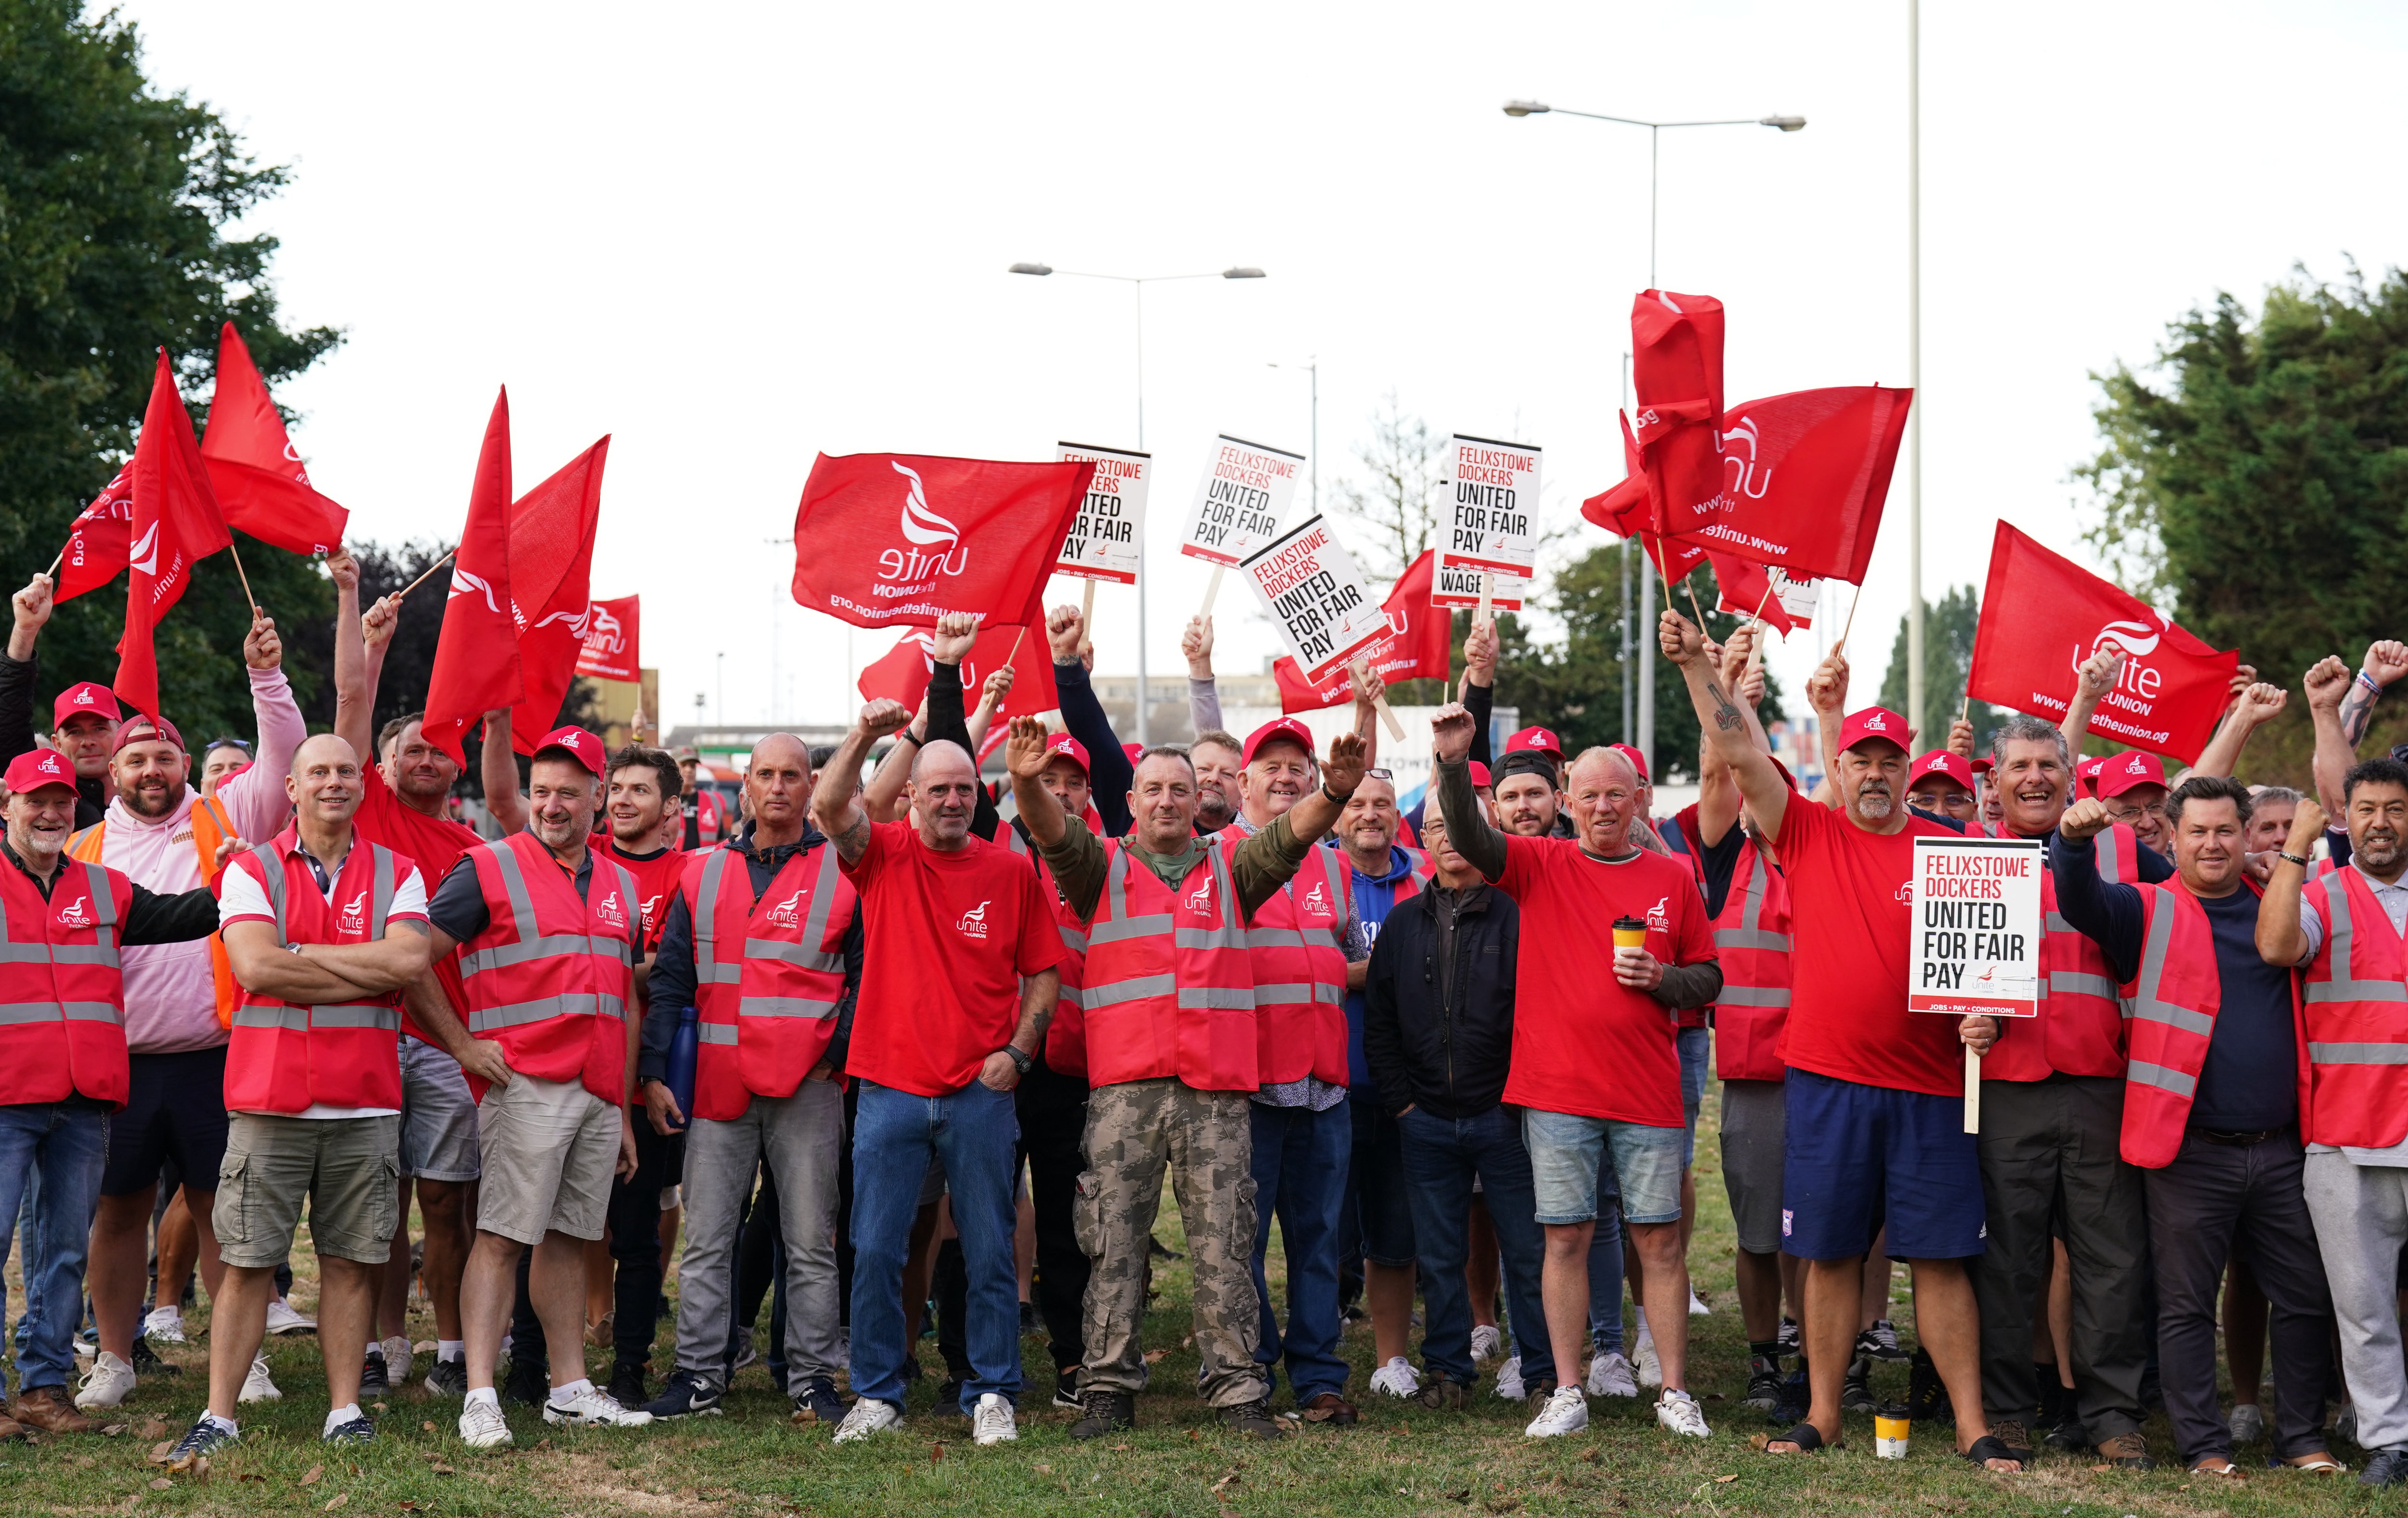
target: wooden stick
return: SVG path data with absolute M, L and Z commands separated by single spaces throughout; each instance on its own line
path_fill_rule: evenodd
M 452 558 L 457 551 L 456 545 L 454 550 L 448 551 L 413 581 L 397 594 L 405 597 L 433 576 L 435 572 Z
M 1226 566 L 1215 565 L 1212 568 L 1198 616 L 1209 616 L 1212 609 L 1223 578 Z
M 65 550 L 64 547 L 46 573 L 48 577 L 55 579 L 58 570 L 64 561 Z
M 1684 575 L 1683 582 L 1684 588 L 1692 603 L 1693 611 L 1696 615 L 1701 635 L 1705 633 L 1705 617 L 1696 594 L 1694 587 Z
M 1019 628 L 1013 644 L 1007 657 L 1004 667 L 1013 666 L 1017 652 L 1025 637 L 1026 626 L 1024 624 Z M 1087 582 L 1092 586 L 1093 580 Z
M 1772 588 L 1768 575 L 1768 587 L 1752 618 L 1754 632 L 1751 641 L 1749 658 L 1743 675 L 1751 674 L 1759 664 L 1765 626 L 1761 614 L 1772 593 Z
M 1406 736 L 1400 723 L 1394 713 L 1384 695 L 1384 682 L 1374 692 L 1373 700 L 1376 709 L 1391 739 L 1399 742 L 1403 741 Z
M 1483 569 L 1480 578 L 1480 599 L 1476 615 L 1478 622 L 1484 623 L 1493 623 L 1493 576 L 1490 571 Z M 1391 735 L 1400 740 L 1403 734 L 1399 731 Z
M 1083 580 L 1082 606 L 1082 622 L 1083 627 L 1091 627 L 1096 581 L 1091 578 Z
M 1982 1055 L 1969 1047 L 1966 1052 L 1963 1127 L 1965 1133 L 1974 1135 L 1980 1132 Z
M 1672 584 L 1660 537 L 1656 542 L 1656 560 L 1658 569 L 1659 579 L 1668 609 L 1676 609 L 1672 595 Z M 1704 631 L 1700 622 L 1700 633 Z
M 244 591 L 247 605 L 251 608 L 254 619 L 260 615 L 261 609 L 253 595 L 241 564 L 238 553 L 230 537 L 227 547 Z

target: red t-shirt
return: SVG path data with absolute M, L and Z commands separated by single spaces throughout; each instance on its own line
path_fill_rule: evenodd
M 411 859 L 420 868 L 431 893 L 465 853 L 483 841 L 474 830 L 451 819 L 430 816 L 416 809 L 392 790 L 376 766 L 364 766 L 363 796 L 352 822 L 357 836 Z M 444 987 L 456 1012 L 466 1007 L 454 952 L 433 965 L 438 983 Z M 416 1023 L 404 1005 L 402 1030 L 424 1042 L 436 1043 Z
M 1064 953 L 1049 903 L 1030 862 L 1006 848 L 972 837 L 959 852 L 926 849 L 911 822 L 875 824 L 863 856 L 841 866 L 859 895 L 865 932 L 864 962 L 847 1062 L 848 1073 L 915 1095 L 936 1096 L 958 1091 L 978 1076 L 987 1056 L 1005 1046 L 1017 1028 L 1021 1001 L 1020 979 L 1056 966 Z
M 684 852 L 671 847 L 648 859 L 633 857 L 622 851 L 607 829 L 592 837 L 590 848 L 625 867 L 636 880 L 644 923 L 642 952 L 649 955 L 657 949 L 665 925 L 670 901 L 678 890 L 683 868 Z
M 1521 919 L 1512 1050 L 1504 1102 L 1545 1110 L 1673 1128 L 1684 1124 L 1674 1012 L 1643 992 L 1625 988 L 1613 976 L 1612 923 L 1625 915 L 1648 922 L 1647 951 L 1670 966 L 1695 965 L 1716 957 L 1703 906 L 1685 863 L 1643 851 L 1619 864 L 1596 860 L 1570 838 L 1507 837 L 1506 867 L 1496 884 L 1519 906 Z
M 1792 795 L 1774 843 L 1788 882 L 1792 904 L 1792 999 L 1779 1053 L 1795 1068 L 1870 1085 L 1950 1097 L 1963 1091 L 1963 1053 L 1956 1017 L 1908 1011 L 1913 839 L 1918 836 L 1958 837 L 1953 830 L 1912 816 L 1896 834 L 1872 834 L 1850 822 L 1846 814 Z

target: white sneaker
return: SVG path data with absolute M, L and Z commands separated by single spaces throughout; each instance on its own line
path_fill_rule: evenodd
M 395 1336 L 382 1340 L 381 1347 L 386 1364 L 389 1387 L 397 1389 L 406 1385 L 412 1380 L 413 1346 L 408 1336 Z
M 153 1310 L 146 1315 L 140 1329 L 141 1337 L 147 1338 L 154 1344 L 182 1344 L 186 1342 L 180 1308 L 170 1306 Z
M 1632 1363 L 1617 1352 L 1604 1352 L 1592 1356 L 1584 1386 L 1590 1395 L 1603 1396 L 1636 1397 L 1640 1393 Z
M 897 1426 L 903 1422 L 902 1413 L 895 1405 L 879 1399 L 863 1396 L 856 1399 L 835 1433 L 833 1442 L 859 1441 L 884 1430 Z
M 285 1301 L 272 1298 L 266 1310 L 265 1330 L 267 1335 L 280 1336 L 299 1333 L 314 1333 L 317 1325 L 314 1320 L 299 1313 Z
M 589 1382 L 564 1402 L 549 1399 L 544 1404 L 542 1415 L 545 1423 L 592 1426 L 643 1426 L 653 1421 L 648 1411 L 624 1410 L 620 1403 Z
M 1689 1314 L 1693 1316 L 1711 1315 L 1712 1309 L 1692 1290 L 1689 1295 L 1688 1305 Z
M 1010 1402 L 999 1394 L 989 1393 L 981 1395 L 973 1418 L 973 1443 L 983 1446 L 1017 1440 L 1017 1434 L 1014 1411 Z M 851 1425 L 853 1420 L 850 1413 L 841 1426 L 838 1438 L 843 1438 L 843 1427 Z
M 97 1353 L 93 1366 L 80 1379 L 73 1401 L 76 1408 L 87 1411 L 119 1406 L 136 1385 L 137 1378 L 130 1364 L 109 1352 L 102 1351 Z
M 1502 1349 L 1501 1331 L 1495 1325 L 1480 1325 L 1472 1329 L 1470 1339 L 1471 1355 L 1475 1365 L 1500 1353 Z
M 238 1396 L 238 1403 L 251 1403 L 278 1400 L 282 1394 L 273 1382 L 264 1353 L 255 1356 Z
M 1412 1397 L 1420 1389 L 1417 1373 L 1405 1357 L 1393 1357 L 1372 1374 L 1369 1383 L 1372 1390 L 1401 1399 Z
M 1677 1435 L 1703 1439 L 1712 1437 L 1700 1408 L 1692 1396 L 1684 1391 L 1666 1389 L 1656 1403 L 1656 1413 L 1659 1425 Z
M 458 1420 L 458 1430 L 463 1442 L 471 1448 L 485 1449 L 507 1447 L 512 1443 L 512 1435 L 496 1401 L 471 1396 L 466 1403 Z
M 1518 1402 L 1523 1401 L 1527 1394 L 1520 1370 L 1521 1357 L 1517 1354 L 1504 1361 L 1498 1371 L 1494 1387 L 1495 1394 L 1498 1398 Z
M 1541 1415 L 1526 1426 L 1525 1435 L 1535 1438 L 1555 1437 L 1571 1434 L 1585 1429 L 1589 1421 L 1584 1396 L 1577 1384 L 1560 1386 L 1553 1393 Z
M 1651 1337 L 1641 1337 L 1637 1341 L 1634 1358 L 1638 1385 L 1652 1390 L 1662 1387 L 1663 1381 L 1660 1362 Z

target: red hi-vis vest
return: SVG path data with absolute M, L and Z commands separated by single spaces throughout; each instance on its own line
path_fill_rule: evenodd
M 624 1101 L 626 1021 L 632 1001 L 637 890 L 632 876 L 615 862 L 595 853 L 587 899 L 580 899 L 574 882 L 540 840 L 524 831 L 468 851 L 491 921 L 458 953 L 471 1034 L 499 1042 L 512 1070 L 552 1082 L 580 1080 L 587 1090 L 615 1108 Z
M 1259 1072 L 1263 1085 L 1293 1082 L 1310 1074 L 1326 1083 L 1344 1086 L 1349 1079 L 1344 929 L 1351 895 L 1351 866 L 1340 851 L 1313 847 L 1295 876 L 1256 909 L 1245 937 L 1253 968 Z M 1231 837 L 1221 848 L 1231 861 L 1244 839 Z
M 1009 821 L 999 830 L 998 839 L 1013 853 L 1028 859 L 1038 874 L 1042 892 L 1048 899 L 1065 953 L 1058 965 L 1059 987 L 1056 1006 L 1047 1026 L 1042 1056 L 1048 1068 L 1058 1075 L 1084 1079 L 1088 1071 L 1082 1000 L 1088 936 L 1084 925 L 1069 909 L 1043 862 Z
M 2071 926 L 2057 909 L 2055 870 L 2043 868 L 2041 881 L 2042 918 L 2039 1016 L 2034 1019 L 2003 1018 L 2003 1033 L 1981 1061 L 1984 1080 L 2039 1081 L 2057 1072 L 2077 1077 L 2121 1078 L 2126 1074 L 2127 1010 L 2105 951 Z M 2119 823 L 2095 837 L 2097 865 L 2101 881 L 2138 886 L 2137 839 L 2130 826 Z
M 2136 977 L 2121 989 L 2129 1008 L 2126 1096 L 2119 1149 L 2126 1162 L 2147 1168 L 2164 1167 L 2177 1156 L 2220 1006 L 2221 987 L 2211 924 L 2198 899 L 2176 879 L 2160 884 L 2138 886 L 2145 922 L 2143 952 Z
M 1784 1081 L 1787 1070 L 1780 1049 L 1791 999 L 1791 905 L 1785 879 L 1750 840 L 1741 847 L 1721 913 L 1713 921 L 1713 938 L 1725 981 L 1714 1007 L 1714 1046 L 1716 1069 L 1725 1080 Z
M 124 874 L 93 862 L 61 859 L 49 900 L 24 870 L 0 861 L 0 1105 L 58 1102 L 77 1094 L 122 1108 L 129 1092 L 118 929 L 133 904 L 133 885 Z
M 1198 1091 L 1254 1091 L 1260 1087 L 1253 967 L 1226 849 L 1208 847 L 1173 892 L 1147 866 L 1131 859 L 1128 840 L 1107 841 L 1106 880 L 1088 926 L 1082 997 L 1088 1080 L 1096 1086 L 1170 1077 Z
M 401 1109 L 402 1092 L 398 1064 L 401 992 L 364 1001 L 324 1006 L 292 1004 L 245 989 L 233 1015 L 224 1081 L 227 1110 L 297 1114 L 318 1102 L 333 1107 Z M 297 833 L 290 828 L 277 839 L 236 855 L 229 864 L 257 879 L 272 907 L 280 944 L 362 944 L 382 939 L 398 879 L 406 866 L 388 849 L 356 839 L 336 881 L 333 905 L 321 894 L 308 866 L 295 857 Z
M 824 844 L 790 858 L 757 902 L 752 901 L 750 869 L 743 855 L 724 846 L 689 855 L 680 886 L 692 920 L 699 1038 L 695 1083 L 695 1117 L 728 1122 L 743 1116 L 752 1096 L 790 1097 L 824 1055 L 832 1038 L 847 979 L 842 944 L 855 913 L 856 895 L 838 867 L 837 850 Z
M 2344 867 L 2305 885 L 2301 898 L 2322 917 L 2327 934 L 2305 975 L 2300 1000 L 2300 1033 L 2308 1058 L 2300 1102 L 2302 1136 L 2308 1142 L 2386 1149 L 2408 1138 L 2408 953 L 2384 909 L 2358 868 Z
M 216 850 L 224 839 L 236 837 L 236 830 L 222 806 L 216 798 L 196 796 L 189 815 L 193 838 L 204 881 L 215 885 L 220 872 L 216 860 Z M 220 934 L 209 935 L 213 983 L 218 1018 L 222 1026 L 231 1028 L 233 1011 L 242 996 L 242 989 L 236 981 Z M 103 860 L 107 823 L 105 818 L 71 837 L 67 852 L 74 858 L 97 864 Z

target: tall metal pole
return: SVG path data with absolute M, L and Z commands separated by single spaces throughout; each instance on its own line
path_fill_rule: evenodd
M 1654 748 L 1656 708 L 1656 637 L 1649 636 L 1648 623 L 1654 611 L 1656 567 L 1642 548 L 1640 553 L 1638 600 L 1631 609 L 1638 657 L 1637 746 L 1652 772 L 1656 766 Z M 1656 146 L 1661 129 L 1651 127 L 1651 190 L 1649 289 L 1656 288 L 1657 234 L 1656 209 L 1658 184 Z
M 1909 422 L 1908 521 L 1909 524 L 1907 693 L 1909 724 L 1926 730 L 1928 741 L 1938 742 L 1927 723 L 1925 665 L 1925 608 L 1922 588 L 1920 488 L 1920 424 L 1926 402 L 1920 380 L 1919 198 L 1919 0 L 1907 0 L 1908 216 L 1909 385 L 1913 392 Z
M 1318 491 L 1318 443 L 1317 420 L 1318 412 L 1317 391 L 1317 354 L 1307 365 L 1311 380 L 1311 457 L 1310 464 L 1312 498 L 1314 515 L 1320 515 Z
M 1139 547 L 1138 584 L 1139 607 L 1136 733 L 1140 747 L 1150 745 L 1150 701 L 1147 657 L 1148 579 L 1144 562 L 1144 544 L 1140 537 Z M 1142 279 L 1132 281 L 1136 295 L 1136 315 L 1138 451 L 1144 451 L 1143 362 L 1142 348 Z

